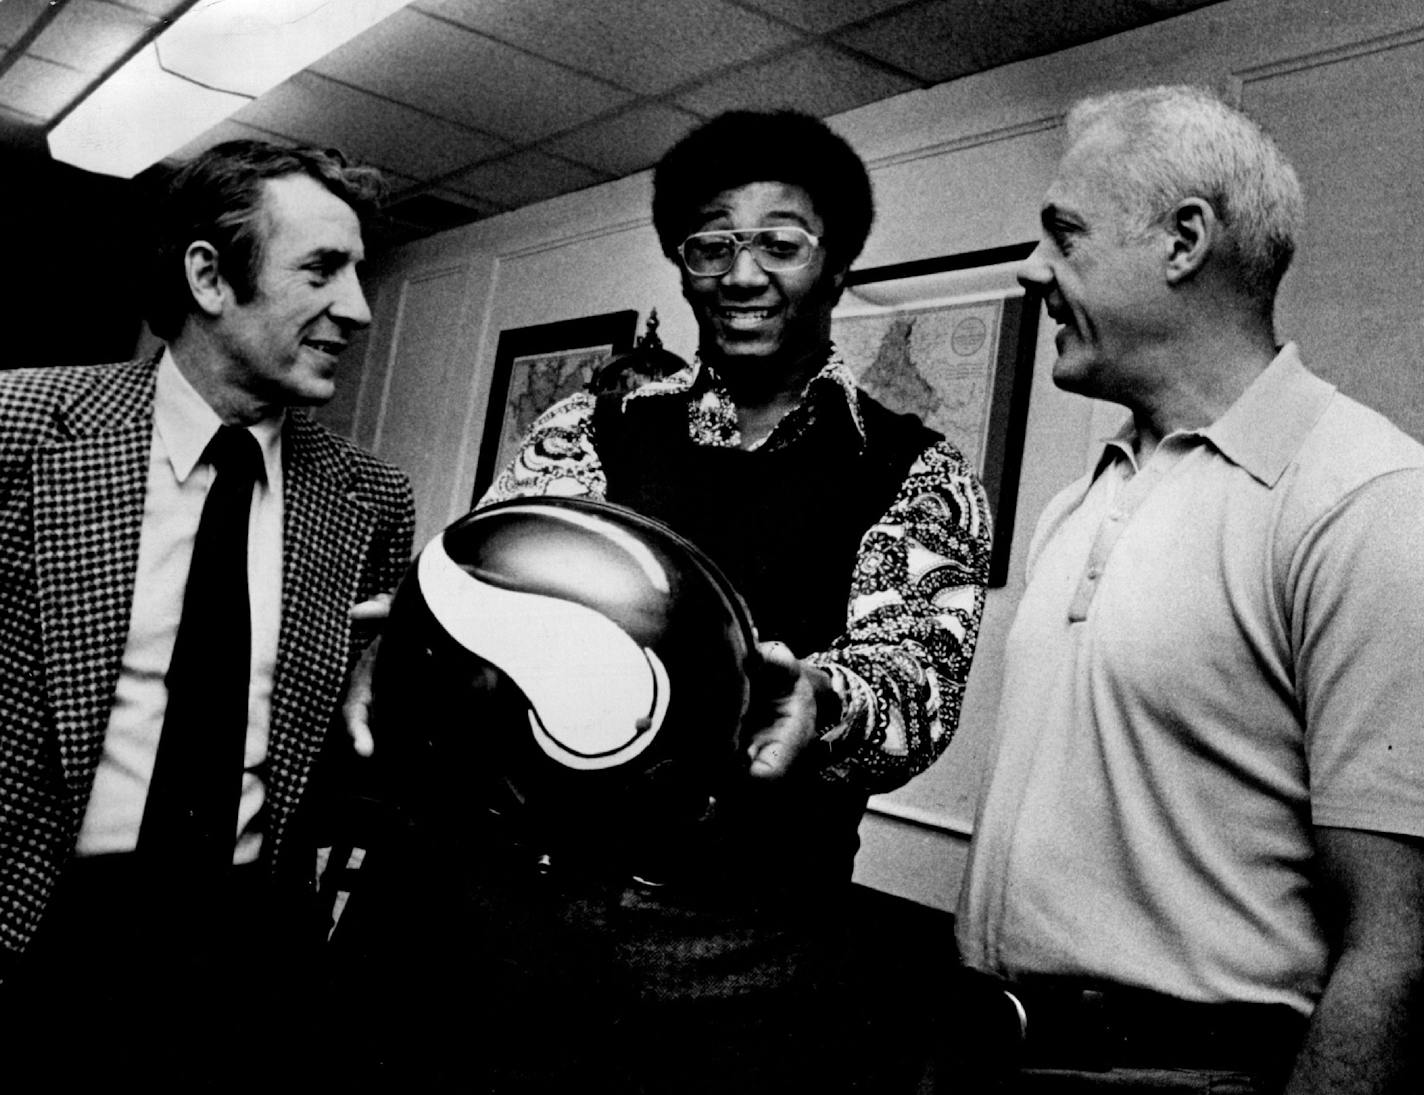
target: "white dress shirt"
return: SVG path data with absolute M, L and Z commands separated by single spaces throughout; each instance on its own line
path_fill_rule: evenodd
M 77 855 L 129 852 L 135 849 L 168 701 L 164 678 L 172 655 L 195 538 L 214 470 L 200 456 L 222 422 L 179 370 L 170 351 L 165 351 L 157 375 L 154 418 L 136 577 L 129 627 L 102 755 L 77 843 Z M 261 775 L 267 752 L 271 695 L 281 612 L 283 491 L 280 416 L 249 427 L 262 449 L 266 481 L 254 486 L 249 527 L 248 568 L 252 644 L 244 772 L 236 828 L 235 863 L 253 862 L 259 855 L 264 788 Z

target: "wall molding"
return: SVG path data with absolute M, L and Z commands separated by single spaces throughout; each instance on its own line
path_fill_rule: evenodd
M 1055 113 L 1027 121 L 937 142 L 901 152 L 865 160 L 868 170 L 874 171 L 958 153 L 975 148 L 1017 139 L 1054 129 L 1060 125 L 1064 117 L 1063 113 Z
M 649 214 L 637 217 L 629 218 L 603 226 L 543 240 L 523 247 L 497 252 L 497 260 L 517 260 L 564 248 L 571 245 L 583 243 L 648 227 L 653 223 Z
M 1410 46 L 1424 43 L 1424 24 L 1404 30 L 1246 67 L 1232 72 L 1228 78 L 1236 105 L 1240 106 L 1242 94 L 1248 85 L 1291 74 Z

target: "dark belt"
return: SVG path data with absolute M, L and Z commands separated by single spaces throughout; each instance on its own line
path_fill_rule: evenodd
M 1141 989 L 1088 984 L 1056 979 L 1036 979 L 1026 982 L 1005 983 L 1003 988 L 1021 1002 L 1028 1020 L 1021 1064 L 1030 1068 L 1064 1068 L 1099 1071 L 1115 1067 L 1191 1068 L 1276 1074 L 1289 1069 L 1303 1037 L 1307 1018 L 1285 1005 L 1192 1002 Z

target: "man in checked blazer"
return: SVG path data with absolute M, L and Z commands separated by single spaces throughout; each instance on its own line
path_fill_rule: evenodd
M 344 735 L 327 742 L 358 643 L 351 606 L 394 587 L 409 561 L 414 507 L 407 477 L 325 430 L 303 409 L 332 397 L 341 351 L 371 317 L 356 272 L 363 255 L 361 221 L 378 194 L 378 177 L 325 152 L 234 141 L 207 152 L 178 172 L 161 207 L 149 323 L 166 346 L 155 358 L 117 365 L 0 372 L 0 982 L 0 1042 L 27 1026 L 37 1041 L 15 1037 L 4 1069 L 10 1076 L 26 1054 L 48 1070 L 39 1048 L 48 1030 L 61 1045 L 75 1037 L 58 1008 L 86 1017 L 85 1039 L 101 1031 L 114 1069 L 127 1054 L 145 1078 L 192 1086 L 214 1080 L 214 1060 L 248 1047 L 240 1030 L 258 1030 L 265 1046 L 282 1031 L 280 1004 L 300 999 L 309 971 L 301 970 L 316 866 L 310 819 L 322 756 L 352 748 Z M 248 549 L 252 652 L 241 796 L 234 824 L 233 875 L 243 882 L 210 909 L 184 910 L 183 866 L 154 879 L 135 851 L 166 704 L 164 676 L 173 647 L 198 520 L 213 474 L 202 454 L 220 424 L 243 426 L 260 444 L 263 468 L 252 495 Z M 185 983 L 164 978 L 200 951 L 202 975 Z

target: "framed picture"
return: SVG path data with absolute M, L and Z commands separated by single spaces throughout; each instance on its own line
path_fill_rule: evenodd
M 852 271 L 833 317 L 832 336 L 844 360 L 867 392 L 893 410 L 913 413 L 956 445 L 979 471 L 995 520 L 989 586 L 1006 584 L 1040 307 L 1037 295 L 1030 298 L 1014 279 L 1015 268 L 1035 247 L 1032 242 L 951 256 Z
M 498 472 L 513 458 L 520 442 L 536 418 L 557 401 L 587 387 L 594 374 L 612 356 L 632 349 L 638 314 L 634 309 L 502 331 L 498 340 L 493 375 L 471 505 L 478 503 Z

